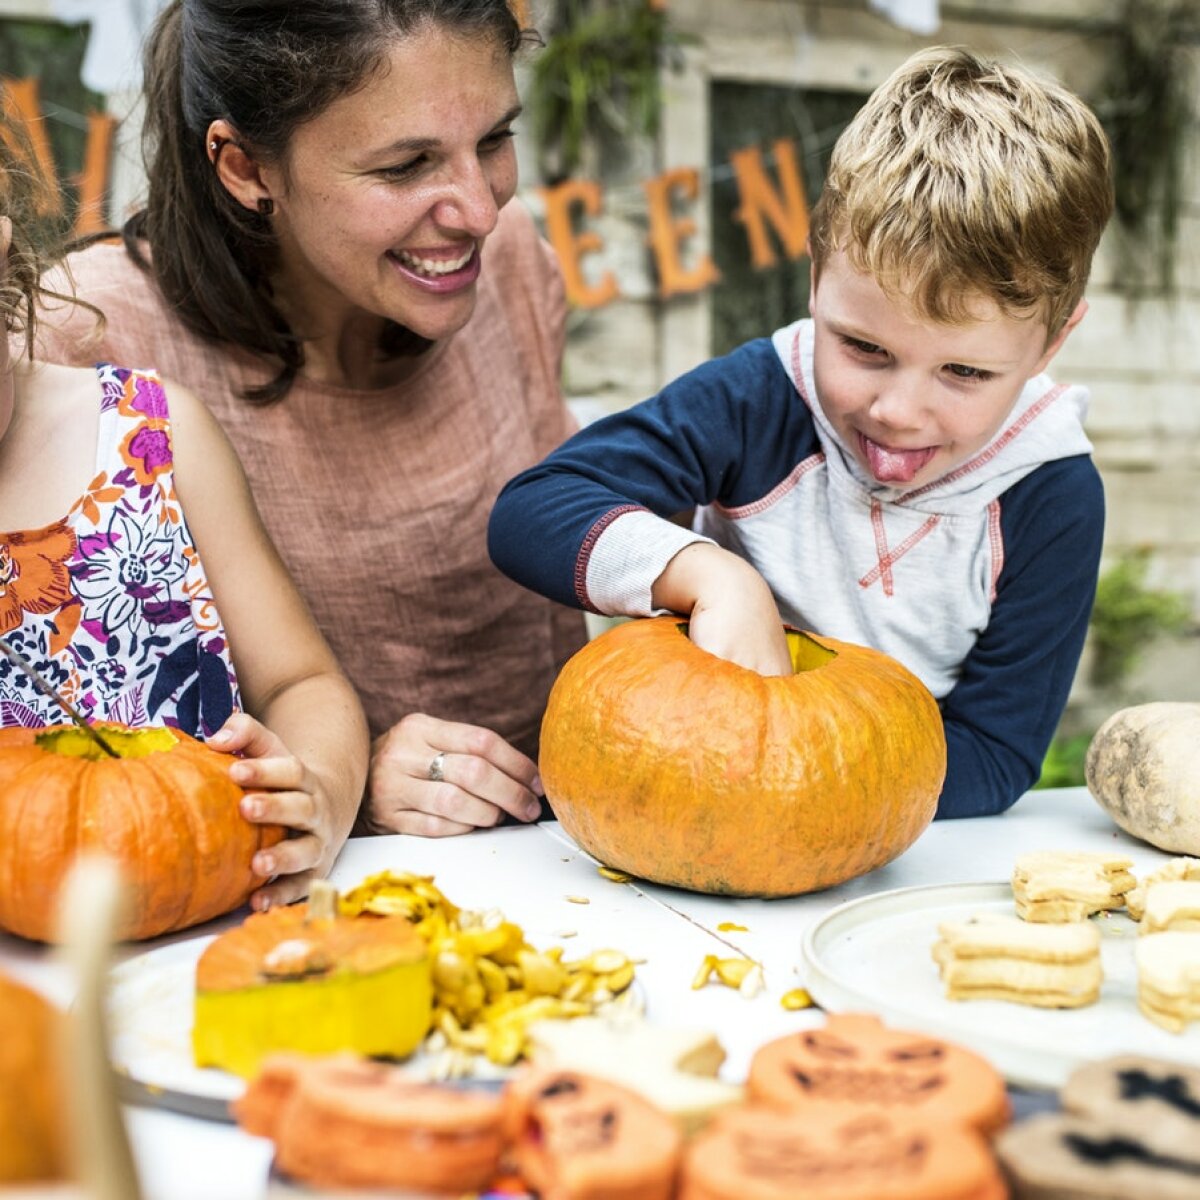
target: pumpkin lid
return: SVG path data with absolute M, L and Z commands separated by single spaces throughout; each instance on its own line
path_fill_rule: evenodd
M 252 914 L 243 924 L 217 937 L 203 952 L 197 964 L 196 983 L 198 991 L 230 991 L 343 974 L 369 974 L 427 958 L 426 943 L 405 917 L 340 917 L 308 920 L 308 904 L 299 904 Z

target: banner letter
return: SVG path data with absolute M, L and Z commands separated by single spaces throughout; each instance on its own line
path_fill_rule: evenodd
M 611 272 L 606 272 L 596 286 L 589 286 L 583 278 L 580 261 L 585 255 L 603 250 L 603 241 L 594 230 L 576 234 L 573 228 L 573 209 L 576 204 L 581 204 L 585 214 L 595 216 L 603 210 L 601 185 L 592 181 L 569 179 L 554 187 L 539 189 L 545 204 L 547 236 L 556 253 L 563 273 L 567 298 L 572 305 L 582 308 L 594 308 L 606 305 L 619 295 L 618 285 Z
M 792 139 L 780 139 L 774 143 L 773 149 L 783 193 L 782 199 L 766 175 L 760 147 L 752 147 L 734 152 L 730 159 L 738 184 L 740 205 L 733 215 L 746 229 L 751 251 L 752 266 L 759 269 L 775 265 L 776 257 L 767 235 L 765 221 L 769 221 L 780 239 L 789 259 L 794 261 L 804 253 L 809 229 L 808 209 L 803 180 L 798 167 Z
M 719 280 L 720 273 L 708 255 L 702 255 L 692 270 L 686 270 L 680 260 L 680 243 L 696 233 L 696 222 L 690 218 L 675 219 L 672 210 L 673 195 L 678 189 L 687 200 L 695 200 L 699 191 L 699 174 L 696 168 L 674 168 L 642 184 L 649 201 L 650 231 L 648 241 L 654 253 L 660 282 L 659 295 L 664 299 L 676 294 L 699 291 Z

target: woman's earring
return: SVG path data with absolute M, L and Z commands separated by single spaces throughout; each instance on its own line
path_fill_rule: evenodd
M 274 203 L 272 198 L 268 197 L 260 197 L 257 201 L 257 212 L 263 216 L 268 216 L 272 214 L 274 210 Z

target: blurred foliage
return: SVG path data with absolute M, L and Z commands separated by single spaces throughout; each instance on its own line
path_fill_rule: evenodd
M 1064 737 L 1056 737 L 1048 749 L 1039 779 L 1034 785 L 1035 789 L 1083 786 L 1085 782 L 1084 765 L 1088 748 L 1092 739 L 1092 733 L 1083 733 Z
M 1173 290 L 1179 223 L 1184 204 L 1186 148 L 1197 122 L 1193 104 L 1195 51 L 1189 43 L 1200 33 L 1200 4 L 1195 0 L 1126 0 L 1112 40 L 1111 58 L 1093 105 L 1105 126 L 1113 148 L 1117 221 L 1127 235 L 1118 245 L 1121 262 L 1121 289 L 1134 295 L 1155 287 L 1168 292 Z M 1148 266 L 1154 277 L 1146 279 Z
M 1190 622 L 1190 608 L 1184 596 L 1170 591 L 1149 589 L 1145 584 L 1149 563 L 1149 552 L 1143 549 L 1126 554 L 1101 574 L 1091 617 L 1090 636 L 1093 649 L 1092 682 L 1098 687 L 1114 687 L 1126 678 L 1136 665 L 1140 654 L 1151 640 L 1159 636 L 1182 632 Z
M 534 58 L 529 96 L 542 176 L 549 184 L 561 181 L 579 167 L 587 139 L 618 142 L 635 135 L 654 137 L 658 131 L 661 112 L 660 67 L 682 67 L 680 49 L 689 39 L 671 29 L 668 7 L 656 7 L 647 0 L 559 0 L 543 47 Z

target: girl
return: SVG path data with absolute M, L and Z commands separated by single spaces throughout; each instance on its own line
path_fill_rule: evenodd
M 241 808 L 248 821 L 286 825 L 293 836 L 255 856 L 254 871 L 273 880 L 251 897 L 258 910 L 304 896 L 312 879 L 327 873 L 352 825 L 365 775 L 368 745 L 362 710 L 263 531 L 235 454 L 204 406 L 183 388 L 165 389 L 154 373 L 105 364 L 93 369 L 34 364 L 31 355 L 40 262 L 30 232 L 48 197 L 16 116 L 0 115 L 0 308 L 8 335 L 25 334 L 0 340 L 0 531 L 0 595 L 0 635 L 87 717 L 139 725 L 170 724 L 241 757 L 230 773 L 247 792 Z M 62 723 L 65 714 L 5 658 L 0 660 L 0 721 L 34 727 Z

